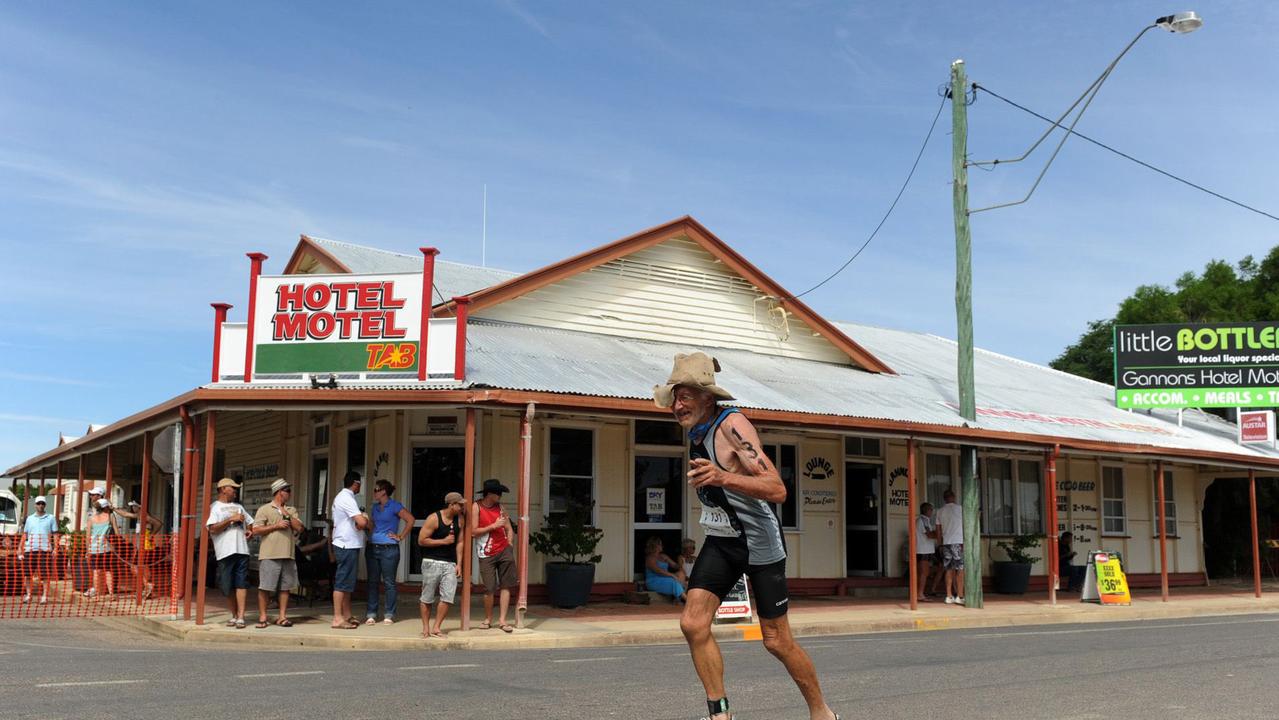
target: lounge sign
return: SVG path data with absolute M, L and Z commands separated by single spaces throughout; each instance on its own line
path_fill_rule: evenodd
M 259 276 L 256 291 L 254 342 L 255 348 L 254 374 L 277 374 L 336 372 L 410 372 L 418 368 L 422 294 L 422 274 L 353 275 L 333 275 Z
M 1114 342 L 1116 403 L 1121 408 L 1267 407 L 1279 406 L 1279 322 L 1135 325 L 1115 327 Z

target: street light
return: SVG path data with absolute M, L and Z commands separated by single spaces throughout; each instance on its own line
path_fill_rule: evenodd
M 975 213 L 1021 204 L 1028 201 L 1078 122 L 1120 60 L 1150 30 L 1158 27 L 1180 34 L 1192 32 L 1202 26 L 1202 20 L 1196 12 L 1182 12 L 1161 17 L 1140 31 L 1106 67 L 1103 71 L 1030 148 L 1016 158 L 975 162 L 967 160 L 967 82 L 963 60 L 952 62 L 950 95 L 953 109 L 953 203 L 956 244 L 956 303 L 958 346 L 958 382 L 960 414 L 965 421 L 976 422 L 973 358 L 971 243 L 969 216 Z M 1023 199 L 971 210 L 968 206 L 967 168 L 971 165 L 992 166 L 1023 161 L 1078 107 L 1078 111 L 1057 146 Z M 982 607 L 979 495 L 976 485 L 976 447 L 965 444 L 960 453 L 964 526 L 964 565 L 971 570 L 965 574 L 964 595 L 967 607 Z M 1055 532 L 1048 532 L 1049 567 L 1056 551 Z M 1049 583 L 1051 593 L 1056 579 L 1055 573 L 1050 572 Z M 1055 507 L 1049 507 L 1049 518 L 1055 517 Z

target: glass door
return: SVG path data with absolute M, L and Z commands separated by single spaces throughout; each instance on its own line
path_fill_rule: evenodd
M 411 474 L 408 505 L 415 522 L 412 537 L 408 540 L 409 554 L 408 578 L 421 582 L 421 549 L 417 542 L 417 535 L 427 516 L 443 508 L 445 495 L 450 492 L 463 492 L 465 448 L 460 444 L 423 444 L 414 444 L 411 450 Z
M 882 576 L 882 544 L 881 521 L 882 504 L 881 499 L 883 470 L 882 465 L 869 463 L 847 462 L 845 476 L 846 567 L 848 576 Z
M 684 453 L 682 449 L 666 450 L 645 450 L 635 456 L 635 483 L 633 505 L 634 572 L 642 580 L 645 564 L 647 543 L 652 536 L 662 539 L 664 553 L 674 559 L 679 554 L 683 537 L 684 489 L 686 485 Z

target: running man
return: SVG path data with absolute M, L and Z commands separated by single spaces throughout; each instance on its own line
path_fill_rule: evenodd
M 654 386 L 656 405 L 671 409 L 677 422 L 688 431 L 690 440 L 689 485 L 695 488 L 702 507 L 701 524 L 707 536 L 689 577 L 687 600 L 681 619 L 681 629 L 688 643 L 695 669 L 705 689 L 710 720 L 732 720 L 724 686 L 722 654 L 710 630 L 716 611 L 741 576 L 746 574 L 755 592 L 764 647 L 783 663 L 808 705 L 811 720 L 840 719 L 825 703 L 812 661 L 793 638 L 786 614 L 789 602 L 785 572 L 786 551 L 780 525 L 769 503 L 783 503 L 788 493 L 775 466 L 764 453 L 755 428 L 736 408 L 719 408 L 718 400 L 733 400 L 732 395 L 714 383 L 719 362 L 703 353 L 676 354 L 673 372 L 665 385 Z

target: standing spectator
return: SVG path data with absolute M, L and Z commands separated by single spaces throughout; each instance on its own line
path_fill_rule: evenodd
M 291 589 L 298 585 L 298 575 L 294 552 L 293 533 L 300 532 L 303 528 L 296 509 L 286 504 L 291 496 L 291 485 L 281 477 L 271 484 L 272 502 L 260 507 L 254 517 L 253 534 L 262 537 L 259 547 L 259 577 L 258 598 L 259 616 L 256 627 L 260 629 L 268 626 L 267 618 L 270 593 L 278 593 L 278 616 L 274 624 L 283 627 L 291 627 L 292 623 L 287 617 L 288 602 Z
M 352 470 L 346 473 L 343 479 L 344 488 L 334 498 L 331 513 L 334 525 L 332 540 L 336 561 L 333 598 L 334 615 L 331 627 L 335 629 L 354 629 L 360 626 L 351 615 L 351 596 L 355 587 L 359 554 L 365 543 L 363 531 L 369 527 L 369 519 L 360 509 L 356 495 L 360 490 L 362 482 L 359 472 Z
M 937 512 L 937 531 L 942 543 L 941 547 L 945 577 L 944 581 L 946 594 L 945 603 L 950 604 L 963 604 L 964 573 L 963 540 L 963 507 L 956 503 L 954 491 L 948 488 L 943 495 L 946 504 Z
M 53 537 L 58 531 L 57 523 L 53 516 L 45 512 L 47 504 L 45 496 L 39 496 L 34 499 L 35 512 L 25 519 L 23 529 L 23 540 L 19 550 L 18 558 L 24 570 L 24 590 L 23 603 L 30 603 L 35 590 L 39 589 L 39 604 L 46 604 L 49 575 L 53 569 L 52 557 Z
M 494 595 L 500 596 L 498 627 L 509 634 L 514 629 L 506 620 L 510 598 L 510 589 L 518 584 L 514 553 L 511 543 L 513 529 L 509 518 L 500 504 L 501 496 L 510 490 L 497 479 L 489 479 L 483 483 L 481 500 L 472 504 L 469 521 L 473 529 L 482 581 L 485 587 L 484 603 L 485 619 L 480 627 L 487 630 L 493 626 Z
M 239 484 L 232 479 L 223 477 L 216 485 L 217 499 L 210 505 L 207 527 L 213 544 L 218 565 L 218 580 L 219 588 L 227 598 L 230 618 L 225 625 L 239 629 L 246 627 L 245 616 L 247 601 L 247 575 L 249 555 L 248 539 L 253 536 L 253 528 L 246 509 L 235 501 Z
M 96 513 L 98 500 L 103 499 L 105 495 L 103 488 L 94 486 L 87 490 L 88 501 L 84 509 L 80 511 L 86 517 L 90 517 Z
M 384 590 L 385 604 L 382 623 L 393 624 L 397 608 L 398 592 L 396 580 L 400 558 L 400 543 L 414 525 L 415 519 L 403 505 L 391 497 L 396 487 L 386 479 L 375 481 L 374 492 L 374 504 L 371 509 L 372 530 L 370 542 L 366 550 L 368 599 L 366 609 L 366 624 L 376 624 L 380 603 L 379 590 Z M 401 520 L 405 523 L 402 530 L 400 526 Z
M 441 628 L 450 605 L 454 602 L 458 580 L 460 576 L 464 546 L 460 541 L 462 529 L 463 516 L 466 506 L 465 499 L 460 493 L 450 492 L 444 497 L 445 507 L 426 518 L 418 536 L 418 544 L 423 548 L 421 570 L 423 581 L 420 603 L 420 612 L 423 628 L 423 637 L 445 638 Z M 434 622 L 431 623 L 431 603 L 437 603 Z
M 126 503 L 127 509 L 113 508 L 116 516 L 135 522 L 134 530 L 129 541 L 130 554 L 135 575 L 144 585 L 143 600 L 150 598 L 154 590 L 154 584 L 150 579 L 150 567 L 155 555 L 155 535 L 159 533 L 163 526 L 162 521 L 154 515 L 148 513 L 145 530 L 140 521 L 141 515 L 139 502 L 131 500 Z
M 1081 592 L 1086 578 L 1087 565 L 1074 565 L 1074 559 L 1078 556 L 1073 547 L 1073 541 L 1074 537 L 1072 531 L 1064 531 L 1059 535 L 1058 548 L 1058 564 L 1059 582 L 1063 572 L 1067 579 L 1066 592 Z
M 85 593 L 85 597 L 103 597 L 103 591 L 98 589 L 103 587 L 106 596 L 112 596 L 114 592 L 112 565 L 113 549 L 108 536 L 113 533 L 120 534 L 109 500 L 102 498 L 95 501 L 89 524 L 87 555 L 91 572 L 91 588 Z
M 929 503 L 925 502 L 920 505 L 919 514 L 916 518 L 914 526 L 916 550 L 916 556 L 918 568 L 918 601 L 927 601 L 927 583 L 932 567 L 932 560 L 935 553 L 937 533 L 933 520 L 934 507 Z

